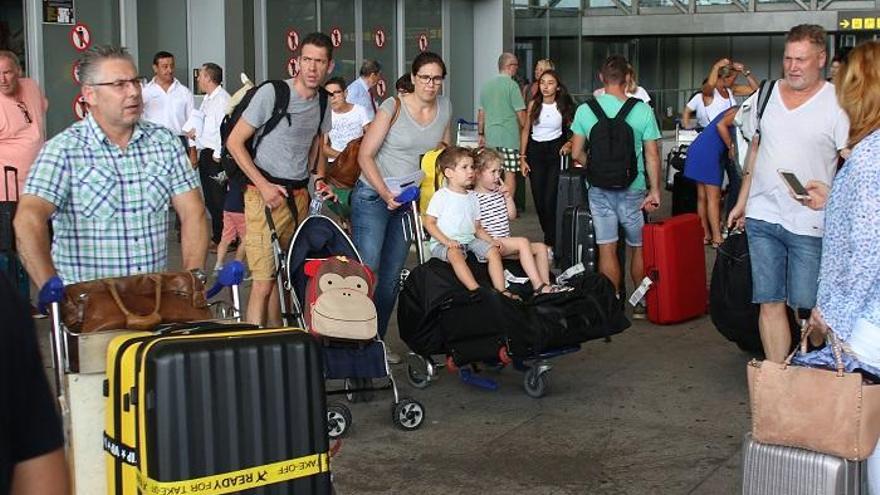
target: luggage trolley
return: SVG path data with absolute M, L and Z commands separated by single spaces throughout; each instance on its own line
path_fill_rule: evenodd
M 64 286 L 58 278 L 49 281 L 40 291 L 40 303 L 49 306 L 51 327 L 50 337 L 57 399 L 62 419 L 65 447 L 69 458 L 73 459 L 72 480 L 77 494 L 106 493 L 105 452 L 101 448 L 105 414 L 105 398 L 104 394 L 105 378 L 106 350 L 111 340 L 129 330 L 76 334 L 64 326 L 61 315 L 61 303 L 64 297 Z M 225 266 L 213 287 L 206 291 L 206 300 L 214 297 L 225 288 L 229 288 L 231 303 L 217 301 L 209 303 L 212 313 L 219 318 L 240 321 L 241 313 L 240 287 L 244 274 L 244 266 L 238 261 L 232 261 Z
M 468 148 L 475 148 L 479 147 L 479 142 L 478 123 L 465 120 L 466 119 L 459 118 L 457 122 L 456 142 L 457 146 Z
M 391 390 L 393 395 L 392 410 L 392 421 L 395 426 L 406 431 L 418 429 L 424 422 L 425 408 L 419 401 L 399 394 L 396 382 L 387 359 L 387 347 L 374 328 L 371 337 L 358 339 L 320 334 L 315 328 L 310 328 L 307 324 L 305 311 L 310 311 L 307 290 L 308 276 L 305 272 L 307 263 L 336 257 L 355 261 L 362 266 L 362 258 L 348 235 L 329 217 L 313 214 L 304 220 L 293 235 L 287 254 L 283 255 L 277 236 L 273 233 L 272 238 L 276 256 L 277 277 L 282 301 L 282 308 L 286 308 L 285 296 L 289 297 L 291 311 L 284 315 L 285 321 L 306 329 L 323 345 L 325 380 L 344 380 L 341 388 L 328 388 L 327 395 L 345 395 L 349 402 L 368 401 L 376 391 Z M 331 439 L 346 435 L 352 423 L 352 413 L 348 406 L 340 402 L 331 402 L 327 407 L 328 433 Z M 387 383 L 373 386 L 373 379 L 387 378 Z

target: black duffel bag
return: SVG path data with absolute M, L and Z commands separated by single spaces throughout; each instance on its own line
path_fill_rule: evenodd
M 497 359 L 499 347 L 505 346 L 507 334 L 513 332 L 512 327 L 522 324 L 525 320 L 517 303 L 491 289 L 482 287 L 471 293 L 457 279 L 450 264 L 434 258 L 414 268 L 404 282 L 398 301 L 397 317 L 400 336 L 413 352 L 422 355 L 445 354 L 452 355 L 456 364 L 460 365 L 476 361 Z M 469 259 L 475 272 L 480 274 L 480 267 Z

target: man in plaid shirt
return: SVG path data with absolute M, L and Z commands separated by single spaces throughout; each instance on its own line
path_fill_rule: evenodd
M 140 120 L 143 108 L 140 79 L 130 55 L 122 48 L 99 46 L 87 51 L 79 63 L 83 95 L 90 110 L 86 118 L 70 126 L 45 144 L 30 171 L 15 220 L 19 251 L 27 269 L 38 287 L 57 275 L 67 284 L 90 280 L 167 270 L 167 209 L 170 201 L 180 217 L 183 266 L 189 270 L 201 270 L 205 261 L 208 239 L 205 209 L 199 187 L 199 180 L 182 150 L 178 138 L 165 128 Z M 47 224 L 51 218 L 54 231 L 51 248 Z

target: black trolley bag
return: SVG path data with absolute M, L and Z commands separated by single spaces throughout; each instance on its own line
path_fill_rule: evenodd
M 502 347 L 506 347 L 506 335 L 517 332 L 512 328 L 523 324 L 520 311 L 514 301 L 484 285 L 474 292 L 468 291 L 457 279 L 450 264 L 433 257 L 426 262 L 414 268 L 406 279 L 399 294 L 397 314 L 400 336 L 413 352 L 423 356 L 446 354 L 459 366 L 473 362 L 497 360 Z M 481 266 L 469 255 L 468 261 L 477 280 L 481 282 Z
M 6 194 L 5 201 L 0 201 L 0 253 L 11 253 L 15 251 L 15 243 L 13 226 L 13 222 L 19 197 L 18 180 L 18 170 L 14 167 L 8 165 L 3 167 L 3 179 L 5 194 Z M 11 176 L 14 187 L 15 193 L 14 200 L 11 193 L 9 177 Z
M 325 494 L 331 491 L 323 366 L 319 346 L 308 333 L 294 329 L 260 329 L 247 325 L 228 325 L 204 323 L 166 333 L 135 332 L 118 337 L 110 343 L 107 355 L 106 410 L 104 444 L 109 494 L 276 494 Z

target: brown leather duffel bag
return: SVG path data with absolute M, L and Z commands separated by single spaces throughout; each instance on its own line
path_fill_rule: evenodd
M 74 284 L 66 287 L 62 308 L 63 323 L 74 334 L 116 329 L 151 330 L 161 323 L 172 323 L 205 320 L 213 318 L 206 300 L 204 286 L 191 272 L 175 272 L 171 273 L 155 273 L 123 277 L 102 279 Z

